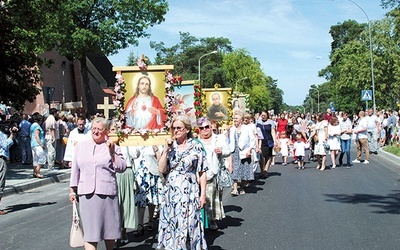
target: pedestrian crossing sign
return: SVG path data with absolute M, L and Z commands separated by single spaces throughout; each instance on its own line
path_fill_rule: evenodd
M 361 93 L 361 100 L 364 101 L 371 101 L 372 99 L 372 91 L 370 90 L 362 90 Z

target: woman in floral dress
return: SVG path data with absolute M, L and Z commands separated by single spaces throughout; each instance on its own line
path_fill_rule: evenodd
M 138 227 L 133 233 L 134 236 L 139 236 L 144 234 L 144 223 L 145 208 L 148 207 L 148 214 L 147 231 L 154 231 L 153 215 L 154 216 L 155 207 L 161 204 L 162 185 L 158 170 L 158 160 L 161 154 L 159 147 L 154 145 L 155 146 L 147 146 L 139 147 L 140 156 L 135 161 L 135 178 L 138 185 L 135 196 L 135 203 L 138 209 Z
M 200 210 L 206 203 L 206 179 L 207 163 L 204 150 L 200 142 L 192 138 L 191 122 L 187 116 L 176 116 L 172 123 L 172 129 L 175 140 L 168 139 L 159 162 L 159 171 L 166 176 L 163 198 L 160 209 L 159 222 L 158 249 L 197 249 L 195 250 L 207 249 L 207 244 L 204 235 L 204 228 Z

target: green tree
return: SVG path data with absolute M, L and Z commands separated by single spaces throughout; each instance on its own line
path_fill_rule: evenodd
M 221 37 L 217 38 L 213 37 L 209 38 L 196 38 L 192 36 L 187 32 L 179 32 L 180 36 L 180 42 L 170 47 L 166 47 L 164 42 L 158 42 L 152 41 L 149 46 L 156 51 L 155 64 L 169 64 L 174 65 L 174 71 L 182 76 L 185 80 L 194 80 L 198 79 L 198 60 L 203 55 L 216 50 L 221 53 L 210 55 L 201 59 L 201 78 L 202 86 L 208 88 L 213 87 L 214 83 L 219 83 L 222 87 L 226 87 L 227 85 L 224 79 L 223 72 L 221 68 L 223 53 L 232 51 L 231 42 L 226 38 Z
M 238 85 L 238 91 L 250 95 L 250 108 L 254 110 L 259 111 L 265 108 L 279 110 L 282 105 L 282 97 L 283 93 L 277 86 L 276 81 L 262 73 L 260 62 L 255 58 L 251 57 L 250 53 L 244 49 L 239 49 L 233 50 L 229 39 L 221 37 L 217 38 L 213 37 L 209 38 L 197 38 L 186 32 L 180 32 L 180 43 L 174 45 L 170 47 L 166 47 L 164 42 L 151 42 L 150 45 L 156 52 L 155 64 L 171 64 L 175 66 L 175 72 L 181 75 L 183 79 L 192 80 L 198 79 L 198 61 L 201 56 L 216 50 L 220 53 L 212 54 L 201 59 L 201 80 L 203 88 L 212 88 L 217 82 L 222 88 L 229 87 L 234 90 Z M 270 94 L 273 90 L 273 95 Z
M 116 53 L 119 49 L 126 48 L 129 44 L 138 44 L 138 38 L 149 36 L 145 29 L 162 22 L 169 6 L 165 0 L 97 0 L 93 1 L 57 0 L 11 0 L 1 2 L 1 14 L 2 44 L 6 44 L 4 53 L 6 58 L 12 58 L 16 56 L 21 56 L 12 64 L 8 64 L 4 61 L 6 73 L 2 74 L 2 87 L 11 86 L 13 90 L 21 90 L 28 89 L 22 92 L 21 99 L 26 99 L 31 101 L 35 98 L 37 91 L 31 82 L 38 82 L 29 77 L 37 73 L 32 70 L 33 66 L 40 65 L 41 59 L 33 56 L 55 47 L 63 55 L 80 60 L 81 66 L 81 71 L 83 78 L 85 97 L 89 113 L 94 113 L 94 103 L 89 83 L 88 70 L 86 64 L 86 56 L 92 54 L 99 54 L 110 55 Z M 17 87 L 9 84 L 19 84 Z M 21 94 L 20 91 L 15 91 L 15 93 Z
M 277 87 L 274 80 L 270 77 L 267 76 L 262 72 L 260 62 L 255 58 L 251 57 L 250 53 L 246 49 L 240 48 L 242 49 L 237 49 L 230 53 L 224 54 L 222 66 L 225 73 L 225 80 L 231 88 L 240 92 L 250 95 L 250 109 L 257 111 L 261 111 L 265 109 L 279 109 L 273 99 L 276 97 L 271 95 L 271 89 Z M 275 92 L 277 99 L 282 98 L 282 92 L 276 91 Z M 248 79 L 241 80 L 246 77 Z
M 320 107 L 329 107 L 329 103 L 333 102 L 336 109 L 341 109 L 354 110 L 363 106 L 360 97 L 361 90 L 366 89 L 370 89 L 371 83 L 371 75 L 369 47 L 369 39 L 368 26 L 365 24 L 359 24 L 351 19 L 340 24 L 332 26 L 330 32 L 333 39 L 330 57 L 331 64 L 320 71 L 318 76 L 323 76 L 328 81 L 321 86 L 327 90 L 322 92 L 320 88 Z
M 395 108 L 400 100 L 400 93 L 397 91 L 400 87 L 400 57 L 399 40 L 396 34 L 396 20 L 400 18 L 400 16 L 389 15 L 388 17 L 374 23 L 374 60 L 375 86 L 375 93 L 377 106 L 381 108 Z
M 2 1 L 0 7 L 0 43 L 2 47 L 0 51 L 0 101 L 11 105 L 18 110 L 22 110 L 26 101 L 33 102 L 39 92 L 37 85 L 41 83 L 39 68 L 42 64 L 48 65 L 51 63 L 37 56 L 47 50 L 53 48 L 57 37 L 57 31 L 54 26 L 53 21 L 58 17 L 52 14 L 58 9 L 58 1 L 44 0 L 19 0 L 17 1 Z
M 271 79 L 273 78 L 268 77 L 269 79 L 269 81 L 267 83 L 267 87 L 270 91 L 270 100 L 271 98 L 270 105 L 272 106 L 270 106 L 275 112 L 275 114 L 279 114 L 280 112 L 284 110 L 283 99 L 283 91 L 279 88 L 277 84 L 277 80 Z
M 399 8 L 400 6 L 400 1 L 398 0 L 381 0 L 381 4 L 383 7 L 384 8 L 392 8 L 394 7 Z
M 69 56 L 78 59 L 81 64 L 81 72 L 83 77 L 84 89 L 87 102 L 88 112 L 93 113 L 95 109 L 90 87 L 89 82 L 88 70 L 86 64 L 86 56 L 92 54 L 103 54 L 107 56 L 116 53 L 119 49 L 126 48 L 130 43 L 134 45 L 138 43 L 138 38 L 149 36 L 145 29 L 162 22 L 169 6 L 165 0 L 107 0 L 85 1 L 66 0 L 62 2 L 57 25 L 59 29 L 60 35 L 57 48 L 62 55 Z

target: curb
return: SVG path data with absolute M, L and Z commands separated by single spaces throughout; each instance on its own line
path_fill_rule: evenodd
M 14 194 L 18 194 L 26 192 L 29 190 L 43 186 L 54 183 L 61 182 L 70 178 L 70 170 L 69 172 L 43 178 L 44 179 L 33 179 L 30 181 L 25 182 L 20 184 L 7 186 L 4 190 L 3 194 L 3 198 Z
M 378 149 L 379 154 L 385 155 L 384 156 L 398 164 L 399 164 L 400 160 L 400 157 L 393 154 L 389 153 L 384 150 L 384 147 Z

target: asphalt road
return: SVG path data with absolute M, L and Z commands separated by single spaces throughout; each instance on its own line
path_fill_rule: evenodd
M 286 166 L 274 165 L 270 176 L 267 180 L 260 179 L 253 182 L 245 195 L 231 197 L 227 188 L 224 195 L 226 218 L 219 222 L 220 230 L 216 232 L 207 231 L 207 241 L 210 249 L 244 249 L 248 250 L 267 249 L 400 249 L 399 227 L 400 223 L 400 182 L 400 162 L 396 159 L 388 159 L 381 153 L 377 156 L 371 156 L 370 165 L 356 164 L 350 169 L 338 168 L 322 172 L 315 169 L 316 163 L 306 163 L 306 170 L 297 170 L 292 163 Z M 6 215 L 0 216 L 0 250 L 31 249 L 51 250 L 58 249 L 70 249 L 68 243 L 72 209 L 68 199 L 68 180 L 32 190 L 23 194 L 18 194 L 3 198 L 1 207 L 12 207 L 13 211 Z M 157 242 L 157 234 L 147 232 L 143 237 L 135 238 L 129 230 L 130 243 L 120 249 L 155 249 Z M 99 249 L 105 249 L 102 242 Z

